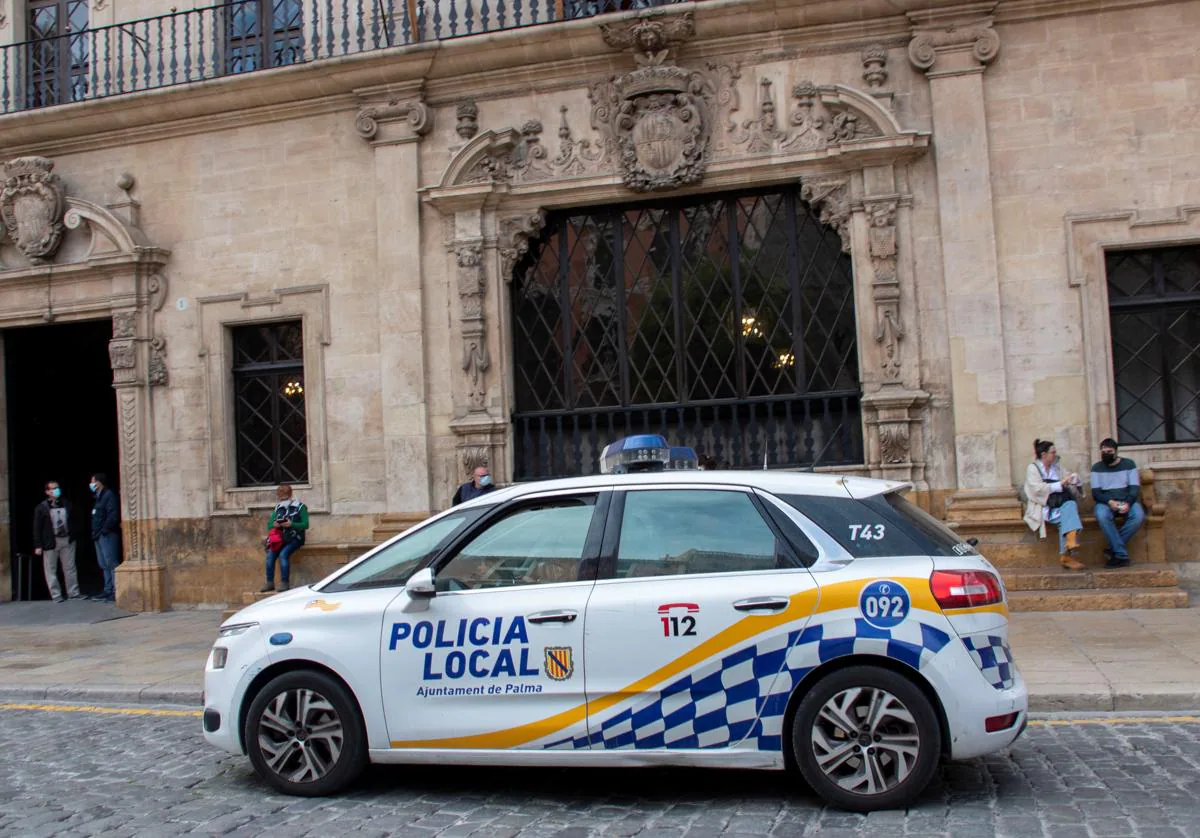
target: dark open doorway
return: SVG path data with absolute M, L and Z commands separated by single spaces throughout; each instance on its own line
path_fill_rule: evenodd
M 17 591 L 17 554 L 32 555 L 32 524 L 34 508 L 44 497 L 44 483 L 51 479 L 59 481 L 65 498 L 72 503 L 72 525 L 77 541 L 76 563 L 82 592 L 98 593 L 103 584 L 90 536 L 91 494 L 87 486 L 92 472 L 105 472 L 113 488 L 119 488 L 119 464 L 116 401 L 107 347 L 112 335 L 111 321 L 105 320 L 4 330 L 4 346 L 8 441 L 14 599 L 26 593 Z M 49 596 L 39 560 L 32 564 L 32 598 L 45 600 Z

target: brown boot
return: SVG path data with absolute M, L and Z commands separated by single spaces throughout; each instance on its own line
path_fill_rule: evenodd
M 1062 565 L 1065 569 L 1073 571 L 1083 570 L 1085 566 L 1075 559 L 1079 544 L 1079 536 L 1078 531 L 1071 531 L 1066 534 L 1065 539 L 1066 549 L 1061 558 Z

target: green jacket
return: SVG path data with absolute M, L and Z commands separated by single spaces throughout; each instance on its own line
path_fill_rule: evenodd
M 286 533 L 289 529 L 295 532 L 303 539 L 309 526 L 309 514 L 305 504 L 293 498 L 288 501 L 278 503 L 268 515 L 267 532 L 271 531 L 278 520 L 287 520 L 291 522 L 291 527 L 282 529 Z

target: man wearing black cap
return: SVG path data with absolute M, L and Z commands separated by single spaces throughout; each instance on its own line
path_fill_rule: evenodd
M 115 602 L 115 571 L 120 561 L 120 549 L 119 538 L 120 524 L 118 503 L 116 493 L 107 486 L 107 476 L 102 473 L 96 473 L 92 477 L 89 487 L 95 496 L 95 500 L 92 512 L 91 532 L 96 551 L 98 563 L 103 573 L 104 586 L 101 594 L 91 597 L 93 601 Z
M 1109 545 L 1105 552 L 1107 558 L 1106 567 L 1113 568 L 1124 567 L 1130 564 L 1127 546 L 1144 522 L 1145 515 L 1143 507 L 1139 502 L 1140 482 L 1138 468 L 1132 459 L 1120 457 L 1117 452 L 1118 446 L 1115 440 L 1106 437 L 1100 444 L 1101 460 L 1093 465 L 1090 480 L 1092 495 L 1095 502 L 1095 515 Z

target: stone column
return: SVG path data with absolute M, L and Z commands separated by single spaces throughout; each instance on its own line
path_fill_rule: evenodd
M 113 336 L 109 343 L 109 353 L 117 402 L 120 474 L 119 489 L 122 530 L 123 561 L 116 573 L 117 606 L 136 613 L 165 610 L 165 566 L 159 559 L 155 546 L 156 492 L 154 419 L 151 388 L 166 384 L 165 340 L 154 336 L 152 330 L 153 305 L 148 304 L 150 297 L 161 300 L 162 280 L 159 276 L 131 277 L 134 294 L 121 295 L 134 306 L 113 310 Z
M 911 16 L 914 26 L 908 54 L 913 64 L 926 73 L 930 84 L 948 326 L 951 352 L 955 454 L 958 490 L 977 495 L 1011 494 L 1013 484 L 1008 427 L 1006 361 L 1001 331 L 1002 309 L 998 272 L 986 121 L 983 94 L 983 73 L 1000 48 L 990 17 L 979 17 L 995 4 L 975 4 L 963 18 L 938 12 Z
M 420 185 L 419 142 L 431 127 L 431 112 L 420 100 L 420 90 L 413 89 L 380 103 L 367 105 L 357 113 L 356 130 L 374 149 L 380 356 L 387 513 L 426 513 L 432 509 L 426 379 L 422 253 L 419 191 Z

